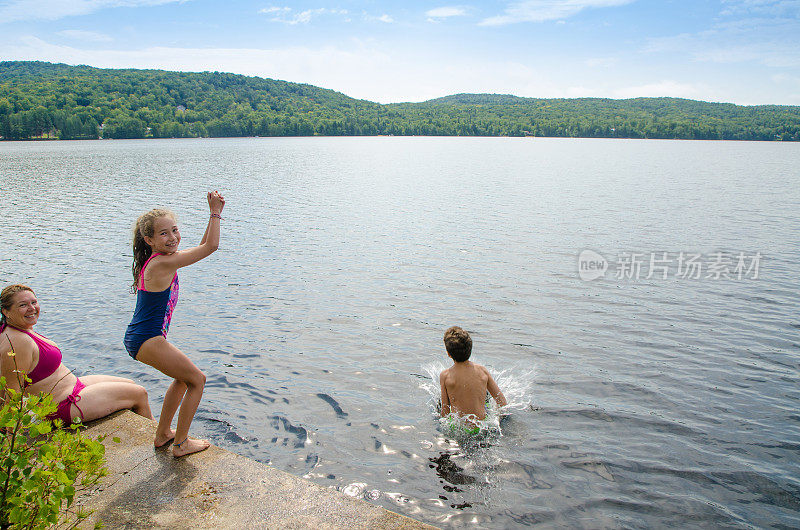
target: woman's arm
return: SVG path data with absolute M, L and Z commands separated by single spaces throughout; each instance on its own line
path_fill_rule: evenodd
M 0 338 L 0 372 L 5 379 L 7 387 L 20 392 L 24 386 L 25 378 L 30 371 L 33 358 L 33 339 L 24 340 L 22 337 L 15 340 L 10 339 L 9 335 L 6 331 Z

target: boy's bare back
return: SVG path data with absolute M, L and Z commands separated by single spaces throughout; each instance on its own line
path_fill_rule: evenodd
M 486 415 L 486 397 L 488 391 L 497 402 L 499 406 L 505 405 L 505 399 L 496 383 L 485 367 L 470 361 L 457 362 L 451 367 L 443 371 L 440 375 L 440 384 L 442 391 L 442 400 L 441 416 L 454 412 L 460 416 L 473 415 L 479 420 L 483 420 Z
M 472 341 L 468 333 L 456 325 L 445 331 L 444 340 L 448 355 L 453 361 L 453 366 L 443 371 L 440 375 L 441 401 L 441 416 L 443 417 L 453 412 L 460 416 L 472 415 L 479 420 L 483 420 L 486 415 L 486 395 L 488 391 L 500 407 L 507 405 L 504 395 L 486 368 L 468 360 L 471 353 Z

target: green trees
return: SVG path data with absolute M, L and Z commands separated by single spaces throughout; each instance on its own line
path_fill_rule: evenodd
M 340 93 L 307 85 L 217 72 L 188 73 L 147 70 L 110 70 L 36 62 L 0 62 L 0 135 L 4 139 L 164 138 L 209 136 L 382 135 L 536 136 L 767 140 L 800 141 L 800 107 L 774 106 L 745 107 L 672 98 L 641 98 L 622 100 L 595 98 L 563 99 L 542 99 L 490 94 L 459 94 L 425 102 L 382 105 L 348 97 Z
M 110 118 L 104 122 L 104 127 L 103 134 L 105 138 L 128 139 L 144 138 L 148 133 L 148 128 L 143 120 L 125 115 L 118 115 Z

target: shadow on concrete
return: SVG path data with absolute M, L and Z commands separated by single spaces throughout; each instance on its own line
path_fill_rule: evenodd
M 88 508 L 96 510 L 83 524 L 101 523 L 108 528 L 184 529 L 207 528 L 219 529 L 274 528 L 317 528 L 381 530 L 390 529 L 419 529 L 431 527 L 366 502 L 326 488 L 213 446 L 209 450 L 175 460 L 169 448 L 153 449 L 155 422 L 126 411 L 86 425 L 86 434 L 93 437 L 103 436 L 109 473 L 95 490 L 86 492 L 79 501 Z M 119 444 L 112 441 L 118 436 Z
M 138 464 L 133 470 L 121 473 L 121 477 L 110 487 L 115 490 L 115 497 L 98 515 L 103 524 L 110 528 L 141 527 L 153 528 L 163 526 L 165 519 L 171 519 L 180 512 L 179 506 L 186 497 L 186 490 L 198 474 L 198 467 L 188 460 L 174 458 L 168 448 L 156 449 L 154 455 Z

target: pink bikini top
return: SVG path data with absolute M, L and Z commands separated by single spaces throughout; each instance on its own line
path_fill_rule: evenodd
M 27 386 L 43 380 L 56 372 L 62 361 L 62 353 L 58 347 L 43 340 L 33 333 L 8 325 L 10 327 L 26 334 L 32 338 L 39 350 L 39 360 L 37 364 L 34 368 L 27 376 L 32 380 L 24 386 Z M 0 332 L 4 331 L 6 324 L 0 327 Z

